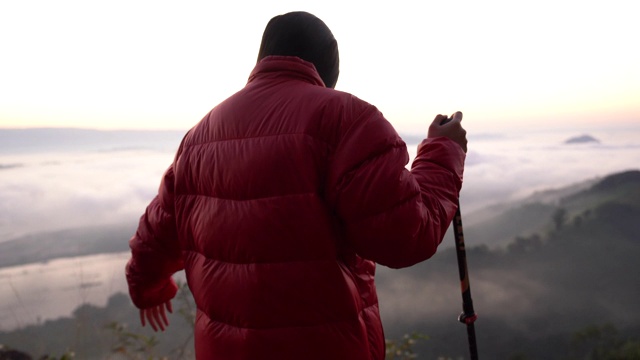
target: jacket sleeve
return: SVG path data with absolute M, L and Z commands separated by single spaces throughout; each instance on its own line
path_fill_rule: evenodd
M 157 196 L 153 199 L 140 219 L 138 228 L 134 236 L 130 239 L 131 257 L 126 266 L 126 276 L 132 301 L 137 307 L 142 309 L 159 305 L 173 298 L 177 291 L 177 287 L 171 276 L 176 272 L 183 269 L 182 255 L 178 241 L 174 209 L 174 169 L 172 164 L 164 174 Z
M 342 222 L 346 241 L 360 256 L 392 268 L 407 267 L 427 259 L 434 254 L 455 214 L 459 192 L 461 188 L 465 154 L 459 145 L 447 138 L 431 138 L 423 141 L 410 171 L 406 168 L 409 158 L 405 144 L 391 125 L 376 108 L 372 107 L 363 113 L 344 131 L 336 148 L 329 172 L 327 198 Z

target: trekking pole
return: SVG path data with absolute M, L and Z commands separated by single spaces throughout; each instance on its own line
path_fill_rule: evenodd
M 470 354 L 471 360 L 478 360 L 478 354 L 475 333 L 474 323 L 477 318 L 472 303 L 465 248 L 461 214 L 459 201 L 458 208 L 453 222 L 457 257 L 463 304 L 463 312 L 459 315 L 458 320 L 465 325 L 466 323 Z
M 471 360 L 478 360 L 478 354 L 475 333 L 474 323 L 477 318 L 472 302 L 469 281 L 463 230 L 459 199 L 458 198 L 457 210 L 453 220 L 456 249 L 463 304 L 463 312 L 459 315 L 458 319 L 461 323 L 466 324 L 469 346 Z M 452 120 L 455 114 L 453 114 L 442 121 L 439 125 L 443 125 Z

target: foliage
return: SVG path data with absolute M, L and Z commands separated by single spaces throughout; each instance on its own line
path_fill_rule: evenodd
M 0 360 L 31 360 L 32 358 L 31 356 L 25 353 L 5 346 L 0 343 Z M 58 357 L 46 355 L 41 356 L 38 360 L 71 360 L 75 359 L 75 353 L 71 351 L 67 351 L 58 358 Z
M 116 340 L 114 345 L 112 348 L 112 352 L 123 356 L 127 359 L 136 360 L 140 360 L 144 359 L 151 360 L 155 359 L 162 360 L 167 359 L 164 357 L 155 357 L 154 352 L 155 348 L 158 344 L 158 339 L 154 336 L 148 336 L 135 332 L 129 331 L 126 324 L 122 324 L 117 322 L 112 322 L 105 326 L 105 328 L 112 332 L 113 335 Z
M 8 347 L 2 344 L 0 344 L 0 360 L 31 360 L 30 356 L 22 352 Z
M 622 337 L 614 326 L 610 324 L 599 325 L 601 326 L 594 325 L 588 326 L 574 333 L 572 340 L 573 346 L 574 359 L 599 360 L 640 360 L 640 339 L 626 339 Z
M 75 353 L 71 351 L 67 351 L 59 358 L 46 355 L 40 358 L 39 360 L 71 360 L 75 359 Z
M 418 341 L 428 340 L 430 338 L 423 334 L 416 332 L 409 334 L 405 334 L 400 340 L 390 339 L 385 339 L 385 360 L 405 360 L 416 359 L 417 355 L 414 351 L 414 347 Z
M 543 246 L 543 241 L 539 234 L 534 234 L 528 237 L 520 236 L 516 237 L 513 242 L 507 245 L 507 249 L 509 253 L 514 253 L 518 254 L 535 251 Z
M 174 300 L 179 306 L 177 309 L 177 313 L 185 320 L 187 324 L 195 325 L 196 311 L 195 305 L 193 302 L 191 293 L 187 283 L 180 281 L 175 281 L 178 287 L 178 291 Z
M 566 209 L 562 208 L 557 208 L 552 215 L 552 218 L 554 226 L 557 231 L 561 230 L 564 226 L 568 219 L 568 214 Z
M 128 330 L 127 323 L 110 322 L 106 327 L 112 334 L 116 341 L 111 350 L 113 354 L 117 354 L 131 360 L 165 360 L 170 358 L 167 356 L 156 356 L 159 341 L 155 335 L 148 336 L 138 332 Z M 174 302 L 178 305 L 177 310 L 177 314 L 183 318 L 190 327 L 189 336 L 179 345 L 170 351 L 171 359 L 183 359 L 190 358 L 191 353 L 187 348 L 191 345 L 191 341 L 193 337 L 193 327 L 195 323 L 195 308 L 192 302 L 191 294 L 187 284 L 185 282 L 177 281 L 178 289 Z

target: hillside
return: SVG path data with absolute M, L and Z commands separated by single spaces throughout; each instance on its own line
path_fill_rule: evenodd
M 517 237 L 526 237 L 536 233 L 544 233 L 552 229 L 555 225 L 551 219 L 555 216 L 564 216 L 566 222 L 581 221 L 584 216 L 589 216 L 591 210 L 599 205 L 608 201 L 637 204 L 640 200 L 640 171 L 632 170 L 608 176 L 601 179 L 588 180 L 565 188 L 553 189 L 536 193 L 524 199 L 510 203 L 494 205 L 466 216 L 465 227 L 467 242 L 472 245 L 504 246 Z
M 128 241 L 134 233 L 137 225 L 136 223 L 105 226 L 98 226 L 39 233 L 32 234 L 0 243 L 0 268 L 37 262 L 45 262 L 57 258 L 128 251 Z
M 518 205 L 525 214 L 538 213 L 537 226 L 532 222 L 520 229 L 504 219 L 515 219 L 514 212 L 499 215 L 499 219 L 490 219 L 494 224 L 507 223 L 514 235 L 501 246 L 468 246 L 467 253 L 472 294 L 479 318 L 475 325 L 481 358 L 492 359 L 556 359 L 587 358 L 596 353 L 625 354 L 640 349 L 640 314 L 637 310 L 637 300 L 640 296 L 638 261 L 640 253 L 640 171 L 628 171 L 606 177 L 575 192 L 558 192 L 563 195 L 554 201 L 541 201 Z M 435 359 L 439 356 L 467 358 L 468 354 L 465 328 L 455 320 L 462 308 L 455 249 L 444 248 L 431 259 L 412 268 L 393 270 L 380 266 L 377 271 L 377 284 L 386 337 L 396 339 L 415 331 L 428 335 L 429 339 L 415 345 L 421 359 Z M 102 327 L 112 321 L 128 324 L 134 333 L 151 334 L 148 330 L 141 330 L 136 323 L 135 310 L 125 296 L 115 295 L 105 308 L 84 305 L 75 312 L 73 318 L 61 319 L 8 332 L 0 332 L 0 342 L 18 349 L 29 350 L 35 355 L 47 353 L 59 354 L 72 345 L 81 358 L 99 358 L 109 352 L 119 335 Z M 183 345 L 188 339 L 189 326 L 178 322 L 161 336 L 161 348 L 165 353 Z M 54 332 L 69 334 L 60 341 L 49 335 Z M 616 359 L 602 355 L 600 359 Z M 624 355 L 618 359 L 634 358 Z
M 479 347 L 485 358 L 506 359 L 519 353 L 527 355 L 526 359 L 567 359 L 575 349 L 574 334 L 586 328 L 613 324 L 619 331 L 621 343 L 628 337 L 640 342 L 640 314 L 637 310 L 637 299 L 640 295 L 637 260 L 640 256 L 640 171 L 630 171 L 606 177 L 588 188 L 558 200 L 555 213 L 565 213 L 561 218 L 547 217 L 547 223 L 537 232 L 513 237 L 505 246 L 493 248 L 482 246 L 467 248 L 472 292 L 476 309 L 480 317 L 476 324 Z M 388 336 L 399 337 L 398 329 L 418 329 L 432 337 L 419 349 L 430 358 L 443 354 L 465 356 L 466 334 L 462 325 L 455 323 L 455 316 L 461 311 L 461 300 L 457 280 L 455 249 L 446 249 L 427 262 L 401 272 L 379 271 L 378 281 L 383 311 L 386 303 L 393 308 L 393 321 L 388 321 Z M 411 317 L 412 312 L 425 315 Z

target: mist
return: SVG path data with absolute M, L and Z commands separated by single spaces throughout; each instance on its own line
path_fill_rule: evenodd
M 173 159 L 183 132 L 106 132 L 68 129 L 64 130 L 45 129 L 19 132 L 0 129 L 0 242 L 31 233 L 95 225 L 123 223 L 136 223 L 149 201 L 155 196 L 162 175 Z M 528 132 L 469 134 L 469 145 L 460 204 L 468 214 L 490 205 L 522 198 L 538 191 L 568 186 L 615 172 L 635 168 L 640 162 L 640 127 L 628 129 L 581 129 Z M 601 142 L 567 145 L 564 140 L 587 132 Z M 413 134 L 403 136 L 407 142 L 411 158 L 415 156 L 416 148 L 420 138 Z
M 7 262 L 8 253 L 0 257 L 6 264 L 0 270 L 0 332 L 70 316 L 80 304 L 106 305 L 114 293 L 127 293 L 123 269 L 130 254 L 126 251 L 127 242 L 147 204 L 156 195 L 162 174 L 172 161 L 183 133 L 97 131 L 70 129 L 38 129 L 20 131 L 0 130 L 0 242 L 8 244 L 29 243 L 34 248 L 31 253 L 49 252 L 51 256 L 31 258 L 35 263 Z M 611 257 L 618 261 L 634 254 L 633 244 L 600 249 L 597 244 L 586 247 L 567 263 L 564 257 L 565 249 L 543 248 L 544 255 L 511 254 L 502 250 L 488 250 L 488 239 L 473 240 L 474 229 L 466 227 L 468 238 L 472 291 L 482 326 L 510 331 L 516 335 L 557 336 L 558 328 L 569 333 L 589 321 L 612 321 L 629 326 L 629 321 L 639 320 L 629 316 L 635 305 L 628 294 L 612 295 L 631 281 L 628 270 L 621 276 L 611 267 Z M 553 189 L 585 189 L 596 180 L 614 173 L 639 168 L 640 161 L 640 127 L 623 129 L 602 128 L 470 134 L 461 201 L 465 225 L 477 223 L 497 204 L 511 204 Z M 394 270 L 379 266 L 376 280 L 382 316 L 388 336 L 395 337 L 416 329 L 427 332 L 438 343 L 447 343 L 448 329 L 462 309 L 453 241 L 448 234 L 436 255 L 430 260 L 408 269 Z M 568 267 L 562 271 L 580 283 L 567 285 L 539 258 L 551 259 Z M 116 243 L 117 252 L 83 252 L 82 238 L 87 237 L 87 248 L 102 242 Z M 420 137 L 413 134 L 404 134 L 412 160 Z M 575 318 L 575 296 L 585 296 L 579 308 L 590 313 L 590 318 Z M 585 134 L 592 136 L 596 141 L 567 145 L 566 140 Z M 592 274 L 575 273 L 581 268 L 572 268 L 576 259 L 594 270 Z M 603 284 L 593 290 L 587 285 L 595 279 Z M 75 247 L 61 252 L 51 245 Z M 548 201 L 558 201 L 557 192 Z M 609 273 L 617 275 L 611 282 Z M 176 276 L 184 279 L 184 271 Z
M 155 196 L 162 174 L 172 161 L 182 133 L 148 132 L 99 132 L 70 129 L 40 129 L 19 131 L 0 130 L 2 142 L 0 149 L 0 242 L 30 233 L 105 224 L 135 222 L 151 199 Z

